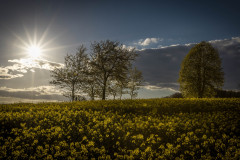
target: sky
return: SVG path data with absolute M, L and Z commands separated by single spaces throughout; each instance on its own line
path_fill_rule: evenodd
M 0 6 L 0 103 L 25 102 L 54 101 L 65 100 L 59 89 L 49 84 L 51 79 L 50 72 L 55 67 L 62 67 L 65 54 L 75 54 L 76 48 L 83 44 L 88 48 L 88 53 L 92 52 L 89 48 L 90 44 L 96 41 L 108 40 L 118 41 L 126 47 L 135 48 L 139 54 L 139 56 L 134 64 L 138 69 L 142 71 L 145 81 L 144 86 L 140 89 L 138 98 L 153 98 L 164 97 L 179 91 L 179 86 L 177 81 L 181 63 L 184 57 L 194 45 L 203 41 L 208 41 L 217 49 L 222 60 L 222 66 L 225 73 L 225 83 L 223 88 L 229 90 L 240 90 L 240 32 L 240 2 L 236 0 L 223 1 L 219 0 L 206 1 L 178 0 L 165 1 L 161 0 L 149 0 L 145 1 L 137 0 L 67 0 L 2 0 Z M 30 55 L 30 50 L 35 50 L 34 46 L 41 46 L 41 54 L 37 58 Z

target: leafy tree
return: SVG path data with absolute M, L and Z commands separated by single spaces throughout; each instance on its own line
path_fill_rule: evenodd
M 129 81 L 128 83 L 129 93 L 131 97 L 132 100 L 133 98 L 137 97 L 138 92 L 136 91 L 139 90 L 141 85 L 142 85 L 143 79 L 142 72 L 136 69 L 136 67 L 134 67 L 131 71 L 130 69 L 129 76 Z
M 81 89 L 85 81 L 85 74 L 86 76 L 88 58 L 86 54 L 85 53 L 86 49 L 82 44 L 77 50 L 76 54 L 74 55 L 67 55 L 65 58 L 64 67 L 60 68 L 56 68 L 52 71 L 51 72 L 51 77 L 54 79 L 49 83 L 58 86 L 63 89 L 64 93 L 63 95 L 70 98 L 72 102 L 73 101 L 76 100 L 78 95 L 75 94 Z
M 210 43 L 205 42 L 201 42 L 193 47 L 190 51 L 186 56 L 182 62 L 181 67 L 180 73 L 179 77 L 180 89 L 184 97 L 196 97 L 200 98 L 205 97 L 212 97 L 216 94 L 215 91 L 216 88 L 219 89 L 223 86 L 224 82 L 224 74 L 221 67 L 221 60 L 219 56 L 218 51 L 212 47 Z
M 133 50 L 129 50 L 125 48 L 117 42 L 106 40 L 107 41 L 102 41 L 93 43 L 91 46 L 92 52 L 91 57 L 91 61 L 90 63 L 92 67 L 94 72 L 97 76 L 97 79 L 95 79 L 99 82 L 101 89 L 101 96 L 102 100 L 105 100 L 109 82 L 109 80 L 120 80 L 125 78 L 128 72 L 131 67 L 131 62 L 135 59 L 137 55 L 134 49 Z

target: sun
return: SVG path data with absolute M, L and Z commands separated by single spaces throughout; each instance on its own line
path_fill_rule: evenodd
M 27 51 L 28 55 L 32 58 L 39 58 L 41 56 L 42 50 L 40 46 L 36 45 L 32 45 L 27 47 Z
M 16 37 L 16 41 L 14 41 L 13 46 L 17 48 L 15 49 L 18 49 L 19 55 L 24 56 L 25 59 L 26 57 L 29 61 L 33 61 L 37 59 L 42 59 L 49 58 L 55 53 L 61 49 L 67 48 L 73 45 L 66 45 L 56 46 L 56 44 L 55 40 L 59 38 L 60 35 L 58 35 L 49 39 L 48 35 L 50 35 L 49 32 L 50 29 L 49 26 L 42 32 L 38 32 L 36 28 L 29 29 L 33 32 L 29 32 L 29 30 L 28 29 L 24 27 L 25 35 L 23 33 L 21 37 L 17 34 L 13 32 L 11 33 Z

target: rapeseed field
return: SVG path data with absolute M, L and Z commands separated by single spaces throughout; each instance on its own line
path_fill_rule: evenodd
M 147 100 L 125 100 L 89 101 L 70 103 L 50 103 L 28 104 L 4 104 L 0 105 L 0 123 L 1 127 L 0 136 L 0 159 L 107 159 L 213 159 L 239 159 L 240 155 L 240 99 L 149 99 Z

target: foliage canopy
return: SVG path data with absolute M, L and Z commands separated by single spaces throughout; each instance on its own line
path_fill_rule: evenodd
M 181 65 L 181 68 L 179 76 L 180 90 L 182 93 L 184 97 L 195 97 L 199 98 L 208 97 L 212 97 L 215 95 L 216 89 L 220 89 L 223 86 L 224 82 L 224 74 L 221 67 L 221 60 L 219 56 L 218 51 L 212 47 L 210 43 L 205 42 L 201 42 L 193 47 L 184 59 Z

